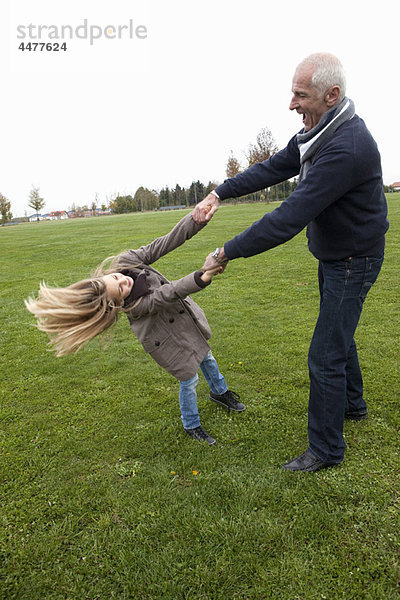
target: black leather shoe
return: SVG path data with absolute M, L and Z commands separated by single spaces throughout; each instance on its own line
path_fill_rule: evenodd
M 339 463 L 328 462 L 324 462 L 318 459 L 308 448 L 305 453 L 289 462 L 283 465 L 283 469 L 294 471 L 313 472 L 321 469 L 333 466 Z
M 354 412 L 345 412 L 345 419 L 356 421 L 364 420 L 367 419 L 367 410 L 360 410 L 362 411 Z
M 206 441 L 210 446 L 216 444 L 216 440 L 207 434 L 207 432 L 200 426 L 197 427 L 193 429 L 185 429 L 185 432 L 191 437 L 197 441 Z
M 243 403 L 239 402 L 240 396 L 236 393 L 228 389 L 224 394 L 219 395 L 210 393 L 210 399 L 228 409 L 236 412 L 240 412 L 245 411 L 246 407 Z

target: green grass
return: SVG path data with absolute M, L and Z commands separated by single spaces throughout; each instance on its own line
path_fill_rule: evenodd
M 33 318 L 23 307 L 23 299 L 37 290 L 40 279 L 51 285 L 66 285 L 87 275 L 104 257 L 125 248 L 136 247 L 168 231 L 183 213 L 143 214 L 24 225 L 0 229 L 1 360 L 0 507 L 0 598 L 10 600 L 202 599 L 213 600 L 323 600 L 394 599 L 399 597 L 400 489 L 399 431 L 400 421 L 398 383 L 400 194 L 391 194 L 389 199 L 391 227 L 387 237 L 387 256 L 380 276 L 366 302 L 357 337 L 370 415 L 366 422 L 345 424 L 346 460 L 340 467 L 312 474 L 296 474 L 283 471 L 282 464 L 307 448 L 307 352 L 318 310 L 317 263 L 307 251 L 304 233 L 283 246 L 250 259 L 233 261 L 223 276 L 194 298 L 206 311 L 213 331 L 212 348 L 230 387 L 240 394 L 248 409 L 241 415 L 230 415 L 209 401 L 204 379 L 198 385 L 201 422 L 219 443 L 211 449 L 184 436 L 179 416 L 176 381 L 151 361 L 129 330 L 125 319 L 119 320 L 112 342 L 101 350 L 97 339 L 76 355 L 57 360 L 46 348 L 46 337 L 32 326 Z M 158 262 L 160 269 L 172 280 L 200 267 L 206 254 L 275 206 L 258 205 L 223 206 L 208 227 L 183 247 Z

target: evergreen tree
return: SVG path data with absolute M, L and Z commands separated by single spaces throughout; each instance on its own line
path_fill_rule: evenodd
M 39 188 L 33 187 L 29 195 L 29 199 L 28 206 L 34 210 L 35 210 L 37 217 L 37 221 L 39 221 L 39 211 L 45 206 L 45 202 L 43 198 L 40 197 L 39 192 Z
M 188 205 L 194 205 L 201 201 L 205 196 L 205 186 L 199 181 L 195 181 L 197 182 L 192 182 L 192 183 L 188 191 Z
M 171 193 L 168 187 L 167 185 L 167 187 L 160 190 L 159 197 L 160 206 L 171 206 L 173 203 L 173 196 L 171 196 Z
M 173 192 L 174 200 L 174 204 L 175 206 L 186 205 L 186 196 L 184 188 L 182 188 L 177 184 L 174 191 Z

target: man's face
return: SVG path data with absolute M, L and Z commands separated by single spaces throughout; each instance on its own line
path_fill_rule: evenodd
M 296 110 L 298 114 L 302 114 L 304 129 L 306 132 L 316 126 L 324 113 L 328 111 L 331 107 L 326 101 L 326 96 L 321 97 L 315 88 L 311 87 L 312 68 L 302 68 L 298 69 L 295 73 L 292 83 L 292 90 L 293 96 L 289 108 L 291 110 Z

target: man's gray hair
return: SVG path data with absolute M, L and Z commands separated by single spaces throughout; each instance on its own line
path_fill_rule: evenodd
M 337 57 L 329 53 L 314 53 L 307 57 L 298 65 L 297 70 L 301 67 L 310 67 L 314 68 L 311 80 L 311 84 L 319 93 L 321 97 L 326 93 L 328 89 L 335 85 L 339 86 L 340 92 L 339 102 L 342 101 L 346 93 L 346 79 L 343 65 Z

